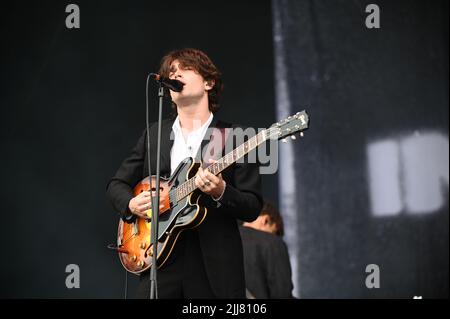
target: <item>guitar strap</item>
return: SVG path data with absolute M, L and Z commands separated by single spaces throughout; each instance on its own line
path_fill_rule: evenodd
M 232 128 L 214 127 L 211 132 L 207 146 L 202 152 L 201 148 L 200 148 L 196 158 L 196 160 L 201 159 L 202 167 L 203 169 L 210 165 L 209 161 L 210 159 L 214 160 L 218 160 L 224 155 L 224 151 L 227 140 Z

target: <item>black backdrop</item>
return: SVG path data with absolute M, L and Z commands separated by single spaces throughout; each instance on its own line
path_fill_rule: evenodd
M 81 11 L 81 29 L 70 30 L 65 27 L 67 1 L 48 1 L 1 4 L 2 61 L 1 66 L 1 142 L 2 256 L 0 270 L 0 297 L 121 298 L 124 274 L 116 254 L 106 249 L 106 245 L 115 241 L 117 218 L 105 197 L 105 184 L 136 141 L 145 124 L 145 80 L 147 73 L 156 71 L 161 55 L 174 48 L 195 47 L 206 51 L 224 74 L 225 90 L 220 115 L 223 119 L 257 127 L 265 127 L 284 114 L 306 108 L 311 116 L 311 128 L 304 139 L 282 149 L 279 174 L 262 177 L 264 196 L 279 205 L 285 218 L 297 296 L 310 298 L 363 297 L 448 297 L 448 169 L 440 176 L 435 172 L 448 164 L 448 5 L 446 1 L 375 1 L 381 7 L 381 30 L 369 30 L 364 26 L 366 1 L 299 1 L 276 0 L 271 1 L 209 1 L 157 3 L 152 1 L 76 1 Z M 404 166 L 418 158 L 413 170 L 439 178 L 440 190 L 425 192 L 424 204 L 432 202 L 428 194 L 443 199 L 435 209 L 416 209 L 417 203 L 407 195 L 414 186 L 427 183 L 409 181 L 408 176 L 420 176 Z M 380 265 L 381 288 L 367 290 L 365 266 L 369 264 Z M 66 289 L 67 264 L 78 264 L 81 272 L 80 289 Z M 420 137 L 434 137 L 442 138 L 441 151 L 425 147 Z M 398 158 L 399 178 L 388 179 L 396 174 L 383 173 Z M 386 196 L 379 188 L 394 189 L 399 179 L 400 196 Z M 407 152 L 406 142 L 412 141 L 424 158 Z M 392 146 L 403 155 L 389 156 L 384 152 Z M 150 99 L 154 102 L 151 117 L 156 118 L 156 97 L 154 90 Z M 380 157 L 371 158 L 374 145 Z M 401 202 L 396 209 L 393 197 Z M 131 290 L 137 278 L 131 277 Z M 381 176 L 380 185 L 372 182 Z M 283 180 L 287 173 L 292 181 Z
M 117 218 L 105 196 L 106 183 L 135 143 L 145 125 L 145 83 L 147 72 L 156 72 L 162 55 L 175 48 L 194 47 L 205 51 L 222 72 L 225 86 L 221 111 L 217 114 L 226 120 L 263 128 L 274 121 L 272 34 L 270 1 L 262 1 L 256 4 L 246 1 L 215 3 L 204 1 L 192 2 L 109 1 L 76 1 L 80 9 L 80 30 L 65 28 L 67 1 L 48 1 L 2 4 L 1 128 L 2 150 L 1 164 L 2 190 L 3 249 L 0 276 L 0 297 L 121 297 L 124 277 L 121 265 L 115 253 L 106 249 L 106 244 L 115 242 Z M 76 263 L 80 268 L 80 289 L 67 289 L 65 285 L 65 266 Z M 277 202 L 276 175 L 265 178 L 265 196 Z M 152 86 L 152 120 L 157 118 L 156 86 Z M 132 275 L 131 288 L 136 280 Z M 164 111 L 169 115 L 169 106 Z

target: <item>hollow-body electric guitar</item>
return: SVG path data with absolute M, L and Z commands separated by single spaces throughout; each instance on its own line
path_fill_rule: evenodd
M 200 197 L 203 193 L 195 186 L 195 176 L 200 165 L 189 157 L 182 161 L 169 179 L 160 179 L 160 191 L 161 205 L 158 226 L 157 268 L 161 267 L 169 257 L 180 233 L 184 230 L 196 227 L 202 223 L 207 213 L 207 209 L 198 204 Z M 153 246 L 150 242 L 151 226 L 151 208 L 147 213 L 148 219 L 140 218 L 136 216 L 130 221 L 120 219 L 118 228 L 117 249 L 121 263 L 127 271 L 138 274 L 150 268 L 152 264 Z M 269 139 L 284 139 L 290 136 L 293 140 L 297 131 L 303 137 L 303 131 L 307 129 L 309 124 L 309 116 L 303 111 L 273 124 L 270 128 L 263 130 L 206 168 L 212 174 L 217 175 L 251 151 Z M 150 191 L 149 176 L 135 186 L 134 191 L 135 196 L 144 191 Z M 152 176 L 152 186 L 156 185 L 155 177 Z

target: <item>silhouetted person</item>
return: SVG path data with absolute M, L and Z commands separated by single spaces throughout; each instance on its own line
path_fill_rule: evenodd
M 291 278 L 292 274 L 287 247 L 282 238 L 284 231 L 283 222 L 281 216 L 274 206 L 265 201 L 262 211 L 256 220 L 252 222 L 244 222 L 240 229 L 244 252 L 244 260 L 247 294 L 248 298 L 266 299 L 273 298 L 293 298 L 292 293 L 293 286 Z

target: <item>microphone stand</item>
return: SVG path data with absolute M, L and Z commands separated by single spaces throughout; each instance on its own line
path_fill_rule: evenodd
M 161 137 L 162 115 L 162 111 L 164 92 L 164 88 L 162 83 L 158 81 L 159 85 L 158 93 L 159 103 L 158 128 L 157 137 L 156 170 L 155 176 L 156 175 L 155 195 L 153 197 L 151 177 L 150 154 L 148 156 L 149 166 L 149 180 L 152 203 L 151 208 L 151 235 L 152 253 L 152 265 L 150 271 L 150 299 L 158 299 L 157 286 L 157 276 L 158 234 L 159 213 L 160 183 L 160 173 Z M 148 151 L 150 152 L 150 142 L 149 140 L 150 136 L 148 124 L 148 81 L 150 75 L 147 79 L 147 133 Z

